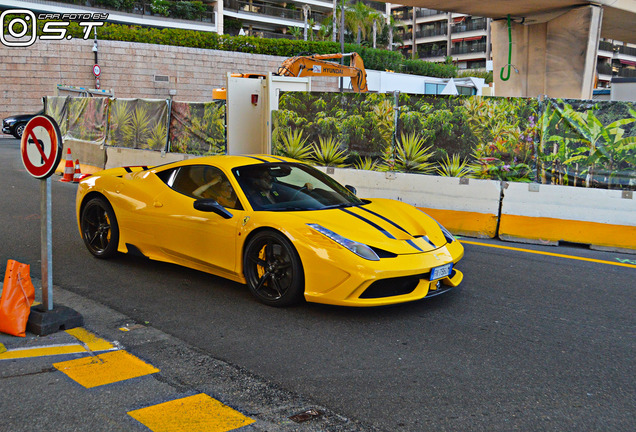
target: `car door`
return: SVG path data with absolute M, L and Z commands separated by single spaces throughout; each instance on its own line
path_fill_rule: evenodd
M 153 199 L 153 203 L 144 209 L 147 226 L 143 229 L 155 233 L 158 252 L 168 260 L 179 264 L 224 276 L 231 277 L 236 274 L 237 264 L 237 232 L 239 223 L 244 217 L 244 212 L 238 199 L 232 206 L 231 201 L 220 199 L 233 216 L 227 219 L 214 212 L 196 210 L 193 203 L 198 199 L 215 199 L 214 190 L 218 191 L 223 186 L 231 185 L 227 177 L 220 169 L 207 165 L 187 165 L 157 173 L 158 177 L 166 184 Z

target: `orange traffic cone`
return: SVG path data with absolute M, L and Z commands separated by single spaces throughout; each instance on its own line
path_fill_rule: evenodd
M 78 183 L 81 178 L 83 177 L 81 171 L 79 161 L 79 159 L 76 159 L 75 163 L 75 167 L 74 171 L 73 180 L 74 183 Z
M 68 148 L 65 163 L 65 168 L 63 178 L 59 181 L 66 182 L 72 182 L 73 180 L 74 170 L 73 163 L 71 155 L 71 150 L 72 149 Z

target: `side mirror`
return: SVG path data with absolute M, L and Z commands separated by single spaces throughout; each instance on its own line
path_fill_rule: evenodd
M 233 217 L 233 215 L 216 201 L 213 199 L 199 199 L 194 202 L 194 209 L 204 212 L 211 212 L 217 214 L 225 219 L 229 219 Z
M 345 188 L 349 190 L 353 195 L 357 195 L 357 191 L 355 187 L 350 185 L 345 185 Z

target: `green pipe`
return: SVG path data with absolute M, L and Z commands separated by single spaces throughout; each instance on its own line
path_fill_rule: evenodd
M 506 66 L 502 67 L 500 74 L 501 80 L 505 81 L 509 80 L 511 72 L 510 70 L 511 68 L 512 45 L 512 41 L 511 22 L 510 16 L 508 13 L 507 18 L 508 33 L 509 41 L 508 60 Z M 507 66 L 507 74 L 504 78 L 504 70 Z

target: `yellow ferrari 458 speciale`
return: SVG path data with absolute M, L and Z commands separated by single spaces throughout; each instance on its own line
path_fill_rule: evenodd
M 464 276 L 454 267 L 463 256 L 463 246 L 444 228 L 429 216 L 407 203 L 386 199 L 359 199 L 351 186 L 342 186 L 322 171 L 288 158 L 266 155 L 201 157 L 154 167 L 129 167 L 104 170 L 81 181 L 77 192 L 76 205 L 79 230 L 88 250 L 97 258 L 108 258 L 119 252 L 141 253 L 150 259 L 173 263 L 224 277 L 247 285 L 252 293 L 263 303 L 274 306 L 285 306 L 302 300 L 336 305 L 357 306 L 378 306 L 417 300 L 446 292 L 459 284 Z

